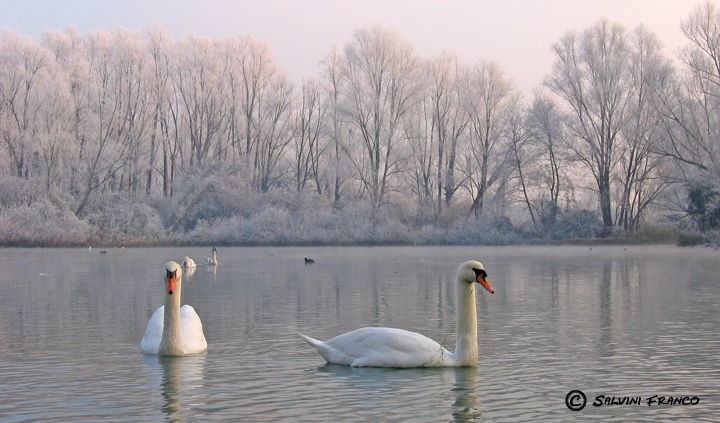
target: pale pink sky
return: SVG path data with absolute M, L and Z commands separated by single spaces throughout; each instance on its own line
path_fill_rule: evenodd
M 632 29 L 642 23 L 662 40 L 668 55 L 674 56 L 678 48 L 687 43 L 680 29 L 680 24 L 702 0 L 381 0 L 210 0 L 196 1 L 174 0 L 0 0 L 0 25 L 38 39 L 45 30 L 62 30 L 74 24 L 82 35 L 93 29 L 122 27 L 144 30 L 150 25 L 160 23 L 176 38 L 185 37 L 192 32 L 213 37 L 240 36 L 248 33 L 271 45 L 276 63 L 295 81 L 318 74 L 318 66 L 334 45 L 343 46 L 351 39 L 355 30 L 377 24 L 396 32 L 426 58 L 446 50 L 455 52 L 469 65 L 482 58 L 497 62 L 525 94 L 540 85 L 553 64 L 551 45 L 570 29 L 583 30 L 603 17 Z

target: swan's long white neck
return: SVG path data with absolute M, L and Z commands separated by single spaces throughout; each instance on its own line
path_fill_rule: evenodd
M 457 335 L 456 350 L 452 355 L 458 365 L 476 365 L 478 360 L 477 323 L 477 317 L 475 297 L 475 284 L 462 281 L 458 274 L 456 282 L 456 304 L 457 310 L 456 323 Z
M 184 355 L 184 349 L 182 345 L 180 328 L 181 328 L 180 308 L 181 304 L 181 277 L 177 277 L 175 284 L 175 289 L 173 294 L 169 294 L 166 289 L 165 293 L 164 316 L 164 321 L 162 337 L 158 350 L 158 355 Z

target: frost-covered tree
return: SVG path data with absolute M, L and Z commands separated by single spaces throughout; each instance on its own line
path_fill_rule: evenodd
M 528 149 L 531 151 L 528 158 L 528 173 L 537 191 L 532 202 L 534 208 L 540 215 L 543 226 L 554 226 L 558 214 L 561 210 L 561 195 L 570 188 L 573 177 L 565 141 L 563 115 L 555 102 L 542 92 L 536 92 L 532 102 L 526 113 L 525 125 L 528 133 Z
M 43 36 L 43 43 L 54 56 L 56 65 L 56 77 L 54 87 L 58 88 L 53 95 L 63 92 L 68 96 L 65 105 L 69 121 L 56 127 L 62 153 L 66 158 L 64 165 L 59 170 L 54 185 L 62 188 L 65 192 L 76 196 L 81 189 L 81 160 L 83 156 L 81 151 L 83 135 L 85 124 L 89 117 L 86 92 L 89 79 L 89 63 L 87 59 L 86 40 L 80 36 L 76 28 L 70 26 L 65 32 L 46 32 Z M 73 211 L 77 211 L 77 204 L 72 204 Z
M 274 185 L 287 175 L 289 164 L 286 155 L 294 137 L 294 129 L 292 119 L 292 106 L 295 100 L 293 87 L 283 74 L 277 74 L 270 83 L 260 102 L 258 116 L 258 137 L 253 161 L 256 172 L 253 181 L 253 187 L 262 192 L 266 192 Z
M 299 104 L 295 107 L 293 138 L 293 149 L 294 155 L 293 166 L 294 178 L 298 192 L 303 192 L 308 181 L 313 181 L 316 192 L 323 194 L 324 176 L 321 167 L 327 146 L 322 136 L 323 128 L 325 124 L 326 114 L 322 100 L 320 87 L 316 79 L 302 80 L 301 91 L 299 97 Z
M 461 169 L 465 177 L 464 185 L 471 195 L 472 201 L 470 213 L 479 217 L 483 212 L 484 202 L 489 190 L 497 184 L 502 185 L 510 175 L 507 135 L 507 121 L 519 105 L 519 99 L 511 83 L 495 63 L 481 61 L 471 68 L 463 89 L 464 95 L 463 102 L 468 118 L 468 141 L 465 150 Z
M 72 130 L 73 120 L 71 102 L 67 84 L 55 84 L 54 88 L 44 90 L 45 96 L 42 107 L 39 111 L 37 118 L 37 131 L 34 136 L 38 151 L 45 189 L 48 192 L 53 191 L 62 193 L 69 188 L 66 178 L 68 175 L 67 168 L 72 166 L 77 155 L 77 146 L 73 143 Z M 56 66 L 52 75 L 52 81 L 62 81 L 63 77 Z
M 407 169 L 405 175 L 409 183 L 407 184 L 415 197 L 418 204 L 424 207 L 433 207 L 436 203 L 437 192 L 435 188 L 438 182 L 435 177 L 436 163 L 437 159 L 435 153 L 437 142 L 432 131 L 432 99 L 425 94 L 411 107 L 403 119 L 403 129 L 410 151 Z
M 222 131 L 228 118 L 227 98 L 223 92 L 224 72 L 219 57 L 220 51 L 217 40 L 192 34 L 188 39 L 179 41 L 178 50 L 180 56 L 174 78 L 175 86 L 179 95 L 179 107 L 182 123 L 186 127 L 190 142 L 189 166 L 201 165 L 206 158 L 215 158 L 224 147 L 222 141 Z
M 630 34 L 629 45 L 629 76 L 628 87 L 631 100 L 627 104 L 628 121 L 621 131 L 623 142 L 617 172 L 617 210 L 615 214 L 615 225 L 627 230 L 634 230 L 638 228 L 642 217 L 650 206 L 664 191 L 670 182 L 662 154 L 658 154 L 658 149 L 666 144 L 666 135 L 662 130 L 661 115 L 658 111 L 658 92 L 662 92 L 662 85 L 667 83 L 669 77 L 672 73 L 671 64 L 660 54 L 661 46 L 658 38 L 641 26 Z
M 67 188 L 61 181 L 74 149 L 74 145 L 68 138 L 70 131 L 71 121 L 68 90 L 69 86 L 52 50 L 46 43 L 25 38 L 5 30 L 0 30 L 0 66 L 2 75 L 0 85 L 0 138 L 12 165 L 9 175 L 30 179 L 42 179 L 46 193 L 52 191 L 58 193 Z
M 437 212 L 441 213 L 443 204 L 449 205 L 455 193 L 464 181 L 456 175 L 456 166 L 461 142 L 468 128 L 469 122 L 467 111 L 462 104 L 463 96 L 461 92 L 463 80 L 467 77 L 468 70 L 467 66 L 460 62 L 456 55 L 449 53 L 444 53 L 429 62 L 427 72 L 430 80 L 427 87 L 431 110 L 431 135 L 436 141 L 435 153 L 436 157 L 435 169 L 437 184 Z
M 569 113 L 565 121 L 568 132 L 568 143 L 574 155 L 592 175 L 598 197 L 603 224 L 606 231 L 617 225 L 630 230 L 637 228 L 642 215 L 667 186 L 663 165 L 657 152 L 665 144 L 664 136 L 659 129 L 662 125 L 658 110 L 658 93 L 666 89 L 671 71 L 667 60 L 661 56 L 658 39 L 642 27 L 629 34 L 620 24 L 602 20 L 580 33 L 570 31 L 552 47 L 556 57 L 552 73 L 545 79 L 545 84 L 564 101 Z
M 553 92 L 562 98 L 569 109 L 568 130 L 576 142 L 570 144 L 576 156 L 591 173 L 596 184 L 604 228 L 612 228 L 614 223 L 612 209 L 611 192 L 612 174 L 618 162 L 621 149 L 621 131 L 628 121 L 628 105 L 632 101 L 629 86 L 629 71 L 630 53 L 625 29 L 621 25 L 602 20 L 580 33 L 571 30 L 552 46 L 556 59 L 551 73 L 544 82 Z
M 344 115 L 344 109 L 342 92 L 345 88 L 345 81 L 343 80 L 342 69 L 344 58 L 338 48 L 334 48 L 323 62 L 321 74 L 326 105 L 322 106 L 326 111 L 325 134 L 328 139 L 329 161 L 330 159 L 329 171 L 332 182 L 332 196 L 335 207 L 340 205 L 344 182 L 348 179 L 351 172 L 346 152 L 348 147 L 344 147 L 346 141 L 346 136 L 349 132 L 349 120 Z
M 18 177 L 29 178 L 31 157 L 37 150 L 35 145 L 40 123 L 40 114 L 44 104 L 46 90 L 52 90 L 51 72 L 54 65 L 54 57 L 41 43 L 4 28 L 0 28 L 0 141 L 10 160 L 12 174 Z
M 226 40 L 226 74 L 228 90 L 230 101 L 228 108 L 230 114 L 229 121 L 229 138 L 239 158 L 243 158 L 246 164 L 251 167 L 254 181 L 261 179 L 261 174 L 259 155 L 261 132 L 263 128 L 262 122 L 267 122 L 268 118 L 262 114 L 273 109 L 267 107 L 266 97 L 278 96 L 273 90 L 282 86 L 277 83 L 278 78 L 283 77 L 272 58 L 270 47 L 250 36 L 246 36 L 239 39 Z
M 117 190 L 121 192 L 127 191 L 134 195 L 139 192 L 144 193 L 142 183 L 147 174 L 148 164 L 146 160 L 151 134 L 153 116 L 149 83 L 153 70 L 150 64 L 147 46 L 141 32 L 119 29 L 113 33 L 116 62 L 114 66 L 116 73 L 122 75 L 123 80 L 117 90 L 117 96 L 122 99 L 120 117 L 124 124 L 121 128 L 120 142 L 127 146 L 129 157 L 123 168 L 119 171 L 119 175 L 113 183 L 117 184 Z
M 172 182 L 170 166 L 170 143 L 168 123 L 170 119 L 169 114 L 171 110 L 169 105 L 172 82 L 171 78 L 173 49 L 174 45 L 170 36 L 162 27 L 152 27 L 147 31 L 148 69 L 148 81 L 146 85 L 148 91 L 149 111 L 151 110 L 149 137 L 145 190 L 146 194 L 151 194 L 155 174 L 160 174 L 164 195 L 169 195 L 169 186 Z M 162 166 L 155 161 L 162 145 Z
M 378 26 L 357 31 L 345 48 L 344 76 L 347 82 L 346 91 L 345 112 L 362 145 L 360 154 L 351 154 L 359 181 L 375 207 L 383 203 L 393 178 L 404 169 L 407 157 L 398 154 L 399 146 L 406 141 L 402 128 L 402 120 L 415 100 L 420 79 L 418 75 L 419 68 L 418 60 L 411 46 L 399 38 L 396 34 Z
M 661 148 L 661 153 L 674 160 L 683 174 L 683 178 L 690 180 L 700 177 L 716 179 L 720 178 L 720 114 L 718 110 L 720 106 L 720 12 L 714 3 L 709 1 L 697 7 L 681 25 L 682 31 L 690 43 L 681 51 L 680 58 L 688 72 L 686 77 L 681 73 L 668 74 L 658 99 L 668 140 Z
M 77 121 L 76 138 L 80 145 L 77 215 L 81 215 L 91 195 L 100 187 L 109 184 L 111 189 L 121 189 L 127 183 L 119 173 L 133 158 L 138 149 L 138 143 L 145 128 L 141 120 L 145 111 L 144 90 L 141 83 L 145 62 L 145 52 L 138 47 L 142 45 L 135 35 L 125 30 L 117 30 L 111 33 L 105 29 L 89 33 L 85 45 L 87 69 L 87 80 L 79 88 L 75 106 Z
M 0 220 L 9 223 L 55 216 L 73 230 L 72 243 L 104 232 L 112 243 L 131 238 L 148 241 L 192 233 L 194 241 L 255 239 L 268 244 L 285 235 L 298 242 L 410 240 L 414 226 L 422 226 L 425 239 L 458 239 L 452 230 L 461 209 L 475 215 L 518 217 L 526 209 L 538 230 L 563 227 L 576 205 L 573 188 L 588 183 L 610 224 L 635 229 L 671 181 L 692 192 L 694 181 L 720 181 L 718 152 L 720 80 L 720 17 L 709 2 L 682 23 L 691 45 L 681 53 L 688 73 L 673 72 L 653 35 L 641 29 L 631 33 L 604 20 L 582 32 L 570 32 L 555 45 L 556 64 L 546 83 L 560 101 L 539 95 L 526 107 L 500 68 L 488 60 L 469 67 L 450 51 L 425 60 L 396 34 L 379 26 L 358 30 L 346 45 L 332 49 L 322 64 L 318 79 L 307 77 L 297 88 L 275 64 L 270 46 L 248 35 L 221 39 L 194 35 L 175 40 L 161 26 L 152 27 L 143 33 L 124 29 L 92 31 L 81 36 L 75 28 L 47 33 L 37 41 L 0 28 Z M 46 245 L 41 231 L 12 229 L 2 232 L 15 241 L 27 239 Z M 298 222 L 309 223 L 320 235 L 308 234 Z M 595 222 L 593 212 L 582 212 L 580 221 Z M 284 232 L 264 229 L 295 225 Z M 576 174 L 580 162 L 588 172 Z M 336 229 L 354 227 L 349 234 Z M 693 191 L 694 199 L 706 191 Z
M 509 160 L 512 164 L 516 179 L 519 193 L 527 209 L 534 227 L 537 230 L 539 226 L 538 218 L 536 217 L 537 209 L 532 200 L 532 188 L 533 182 L 537 180 L 529 171 L 532 167 L 531 163 L 536 160 L 535 151 L 530 148 L 531 144 L 531 134 L 526 123 L 527 117 L 525 113 L 519 109 L 511 113 L 508 119 L 507 124 Z

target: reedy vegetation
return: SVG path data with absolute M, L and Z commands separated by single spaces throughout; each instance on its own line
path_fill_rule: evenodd
M 720 15 L 712 2 L 697 7 L 681 24 L 689 43 L 681 52 L 679 69 L 662 53 L 658 39 L 643 26 L 631 31 L 604 19 L 581 31 L 570 31 L 552 46 L 556 64 L 531 99 L 524 99 L 496 63 L 481 60 L 470 66 L 451 53 L 424 59 L 393 32 L 377 26 L 359 30 L 343 50 L 332 49 L 316 76 L 295 86 L 273 61 L 269 46 L 251 37 L 215 39 L 194 35 L 176 41 L 160 26 L 142 32 L 123 29 L 93 31 L 82 38 L 72 26 L 64 32 L 47 32 L 39 41 L 0 28 L 0 243 L 7 245 L 77 245 L 88 243 L 352 244 L 357 243 L 515 243 L 530 239 L 588 238 L 668 222 L 708 232 L 720 225 L 720 157 L 718 153 L 720 138 Z

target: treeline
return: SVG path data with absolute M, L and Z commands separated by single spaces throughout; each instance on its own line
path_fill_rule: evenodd
M 142 32 L 123 29 L 93 31 L 83 37 L 72 27 L 64 32 L 48 32 L 38 40 L 0 28 L 0 242 L 6 245 L 78 245 L 88 243 L 352 244 L 357 243 L 509 243 L 537 239 L 586 238 L 636 232 L 643 227 L 671 224 L 684 230 L 707 234 L 720 226 L 720 15 L 712 2 L 697 7 L 681 24 L 688 43 L 678 55 L 680 66 L 664 55 L 657 37 L 642 26 L 631 31 L 604 19 L 581 31 L 570 31 L 554 44 L 555 66 L 529 100 L 523 97 L 497 64 L 483 60 L 467 65 L 451 52 L 425 59 L 395 33 L 378 26 L 357 31 L 347 46 L 332 49 L 319 68 L 319 74 L 295 86 L 273 61 L 269 46 L 250 37 L 216 39 L 193 35 L 176 41 L 160 26 Z

